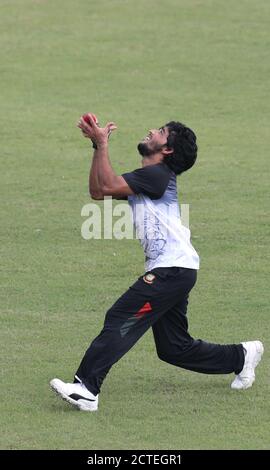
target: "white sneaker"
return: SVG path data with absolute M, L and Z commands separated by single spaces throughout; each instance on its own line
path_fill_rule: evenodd
M 245 360 L 244 365 L 242 370 L 235 378 L 231 384 L 231 388 L 237 390 L 246 389 L 250 388 L 255 380 L 255 368 L 259 363 L 262 357 L 264 350 L 263 344 L 259 341 L 250 341 L 248 342 L 243 342 L 241 343 L 246 351 L 245 356 Z
M 74 406 L 78 408 L 83 411 L 96 411 L 98 408 L 98 396 L 93 395 L 82 383 L 66 383 L 55 377 L 50 383 L 51 388 L 65 400 Z

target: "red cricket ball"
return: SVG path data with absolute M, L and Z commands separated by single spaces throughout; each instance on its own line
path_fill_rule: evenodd
M 89 115 L 90 114 L 92 118 L 95 122 L 97 124 L 98 124 L 98 120 L 96 116 L 92 113 L 89 113 L 85 114 L 82 116 L 85 122 L 88 122 L 86 123 L 90 124 Z

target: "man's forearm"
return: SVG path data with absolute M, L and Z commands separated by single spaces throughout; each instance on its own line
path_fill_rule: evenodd
M 92 196 L 96 193 L 100 192 L 100 187 L 97 168 L 97 163 L 98 157 L 95 149 L 92 159 L 92 161 L 90 169 L 89 180 L 89 192 Z
M 99 145 L 95 152 L 97 159 L 97 172 L 99 183 L 100 189 L 108 188 L 112 187 L 116 177 L 117 176 L 114 171 L 111 165 L 109 158 L 108 147 L 108 143 L 104 143 Z
M 92 165 L 91 167 L 89 179 L 89 189 L 92 196 L 102 196 L 105 189 L 112 187 L 114 182 L 117 175 L 113 171 L 109 158 L 108 149 L 108 143 L 101 143 L 95 151 L 93 157 Z

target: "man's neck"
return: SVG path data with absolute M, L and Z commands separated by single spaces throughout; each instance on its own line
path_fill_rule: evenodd
M 160 163 L 163 161 L 164 157 L 164 155 L 160 153 L 157 153 L 150 156 L 147 156 L 143 157 L 142 162 L 142 167 L 148 166 Z

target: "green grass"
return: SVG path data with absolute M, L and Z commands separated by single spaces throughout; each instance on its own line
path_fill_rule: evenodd
M 267 195 L 269 187 L 269 2 L 265 0 L 215 0 L 117 0 L 81 1 L 63 0 L 2 0 L 0 4 L 1 68 L 0 128 L 1 140 L 1 312 L 2 380 L 1 419 L 3 427 L 1 448 L 12 449 L 269 449 L 269 204 Z M 137 241 L 84 241 L 80 234 L 82 206 L 88 202 L 87 185 L 89 163 L 88 148 L 75 126 L 78 117 L 91 109 L 104 122 L 113 118 L 119 128 L 111 140 L 111 155 L 114 168 L 119 174 L 140 166 L 135 145 L 149 127 L 159 126 L 171 119 L 179 119 L 194 128 L 198 136 L 199 156 L 196 167 L 179 179 L 180 202 L 190 204 L 193 242 L 201 257 L 201 268 L 197 285 L 192 294 L 189 311 L 190 329 L 194 336 L 217 342 L 232 342 L 260 338 L 265 344 L 266 351 L 253 388 L 241 394 L 229 389 L 230 376 L 206 376 L 177 369 L 158 361 L 150 332 L 114 367 L 104 383 L 98 413 L 89 415 L 72 410 L 49 391 L 48 381 L 55 376 L 70 380 L 88 344 L 101 329 L 105 312 L 117 298 L 143 271 L 143 255 Z

